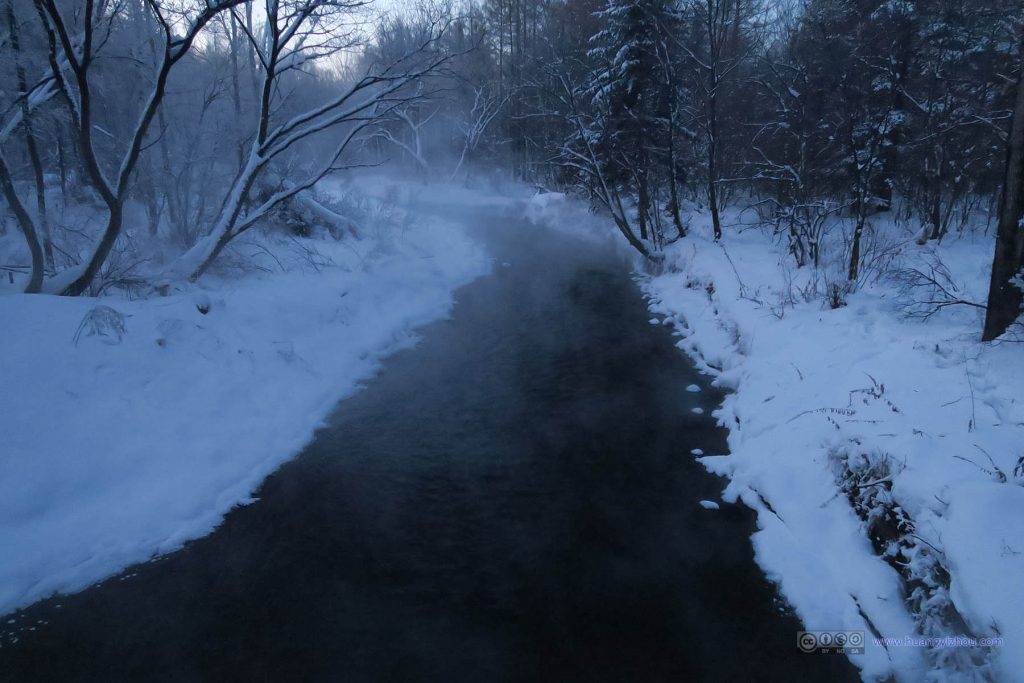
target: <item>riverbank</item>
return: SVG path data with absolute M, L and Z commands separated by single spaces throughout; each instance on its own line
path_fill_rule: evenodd
M 656 323 L 669 326 L 679 338 L 678 344 L 728 395 L 714 415 L 729 431 L 729 454 L 707 454 L 699 460 L 710 470 L 730 478 L 723 499 L 742 502 L 757 511 L 759 529 L 752 539 L 758 563 L 779 588 L 808 629 L 853 629 L 866 633 L 866 654 L 852 657 L 866 680 L 901 679 L 1024 681 L 1024 472 L 1022 466 L 1024 435 L 1024 347 L 1015 343 L 981 344 L 979 312 L 969 306 L 950 306 L 924 320 L 907 316 L 909 294 L 888 277 L 875 277 L 832 309 L 825 292 L 811 295 L 811 268 L 794 269 L 783 246 L 733 212 L 725 218 L 731 229 L 720 244 L 712 241 L 707 216 L 694 212 L 689 236 L 667 247 L 664 272 L 641 277 Z M 919 248 L 908 235 L 891 272 L 948 263 L 960 297 L 983 301 L 991 252 L 990 240 L 981 234 Z M 530 209 L 538 220 L 568 224 L 593 223 L 584 206 L 555 196 L 540 196 Z M 892 641 L 941 642 L 956 635 L 973 638 L 985 647 L 894 647 Z
M 906 304 L 893 281 L 883 277 L 849 295 L 835 310 L 819 297 L 802 300 L 797 294 L 807 275 L 786 267 L 787 254 L 760 231 L 748 230 L 715 244 L 699 224 L 692 235 L 668 249 L 669 271 L 644 282 L 652 307 L 681 338 L 679 345 L 731 392 L 714 416 L 730 430 L 730 454 L 701 458 L 710 470 L 731 478 L 725 496 L 757 509 L 760 529 L 752 538 L 759 563 L 778 585 L 809 629 L 849 628 L 888 638 L 940 639 L 949 636 L 996 639 L 991 647 L 891 647 L 869 636 L 865 656 L 852 658 L 868 681 L 892 675 L 909 682 L 926 678 L 1024 681 L 1024 472 L 1020 471 L 1024 436 L 1024 358 L 1019 343 L 979 344 L 980 318 L 975 309 L 950 307 L 925 321 L 906 317 Z M 951 276 L 964 299 L 983 300 L 990 241 L 982 238 L 934 247 L 906 247 L 903 269 L 935 256 L 958 268 Z
M 0 649 L 0 669 L 20 681 L 259 679 L 376 683 L 383 680 L 518 683 L 585 681 L 817 680 L 837 683 L 857 680 L 853 667 L 840 657 L 806 657 L 791 646 L 800 627 L 754 562 L 748 537 L 755 527 L 753 512 L 741 506 L 712 504 L 723 483 L 686 454 L 691 450 L 720 452 L 726 435 L 708 414 L 722 398 L 675 347 L 669 331 L 645 324 L 649 316 L 621 243 L 589 243 L 524 221 L 515 208 L 449 198 L 444 210 L 459 217 L 496 262 L 492 272 L 460 289 L 450 315 L 422 329 L 419 344 L 389 357 L 367 388 L 339 404 L 307 447 L 264 481 L 258 503 L 233 509 L 215 531 L 180 550 L 83 591 L 38 603 L 16 614 L 20 643 Z M 440 200 L 444 190 L 431 186 L 430 203 Z
M 365 200 L 366 218 L 359 238 L 271 237 L 238 247 L 255 252 L 245 260 L 265 267 L 205 277 L 197 285 L 179 284 L 166 295 L 133 300 L 113 295 L 95 299 L 16 294 L 0 296 L 2 379 L 0 400 L 0 614 L 54 593 L 79 590 L 129 565 L 172 550 L 215 529 L 230 508 L 251 502 L 251 494 L 272 470 L 301 450 L 339 400 L 355 392 L 375 373 L 383 356 L 416 343 L 416 329 L 449 313 L 454 289 L 489 270 L 489 260 L 459 226 L 412 215 L 395 190 L 387 201 Z

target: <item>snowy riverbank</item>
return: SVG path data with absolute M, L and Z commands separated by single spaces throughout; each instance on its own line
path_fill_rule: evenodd
M 788 257 L 759 231 L 749 230 L 718 245 L 697 234 L 670 248 L 671 271 L 645 283 L 652 307 L 683 337 L 679 345 L 716 377 L 716 384 L 734 389 L 715 416 L 730 429 L 730 455 L 702 459 L 708 468 L 731 478 L 725 499 L 738 499 L 758 510 L 760 531 L 753 538 L 758 561 L 782 590 L 809 629 L 855 628 L 869 633 L 866 655 L 853 658 L 869 680 L 896 673 L 904 680 L 922 680 L 927 670 L 942 669 L 945 675 L 990 661 L 998 680 L 1024 680 L 1024 482 L 1019 463 L 1024 442 L 1024 348 L 1017 344 L 983 345 L 977 342 L 981 322 L 974 309 L 948 310 L 925 322 L 904 319 L 893 288 L 883 281 L 849 296 L 846 306 L 832 310 L 819 299 L 783 306 L 802 274 L 779 267 Z M 961 635 L 963 625 L 976 637 L 1002 637 L 1005 645 L 983 652 L 875 646 L 871 634 L 887 637 Z M 950 244 L 958 253 L 944 262 L 958 266 L 954 278 L 969 298 L 983 301 L 989 241 Z M 879 520 L 874 528 L 882 547 L 871 547 L 869 524 L 894 512 L 899 519 Z M 866 493 L 873 496 L 859 516 L 850 502 Z M 897 565 L 909 563 L 900 574 L 875 551 L 887 552 Z M 908 261 L 924 257 L 919 247 L 910 246 Z M 949 603 L 967 623 L 960 626 L 948 610 Z M 917 589 L 909 611 L 902 594 Z M 894 530 L 905 538 L 885 538 Z
M 760 529 L 753 538 L 757 560 L 809 629 L 852 629 L 866 632 L 866 654 L 852 657 L 868 681 L 894 675 L 901 681 L 977 679 L 1024 681 L 1024 400 L 1024 346 L 1017 343 L 981 344 L 979 311 L 967 306 L 950 306 L 925 321 L 905 316 L 914 292 L 901 289 L 886 275 L 846 297 L 846 306 L 831 310 L 826 296 L 808 296 L 811 268 L 793 269 L 785 249 L 759 228 L 737 229 L 737 214 L 722 244 L 713 243 L 703 216 L 697 213 L 689 236 L 668 247 L 665 272 L 642 281 L 653 312 L 681 338 L 678 345 L 722 386 L 733 390 L 714 416 L 728 429 L 731 454 L 702 457 L 706 467 L 729 478 L 725 501 L 741 500 L 757 511 Z M 886 267 L 892 274 L 943 262 L 963 299 L 983 301 L 992 251 L 989 238 L 968 235 L 939 246 L 919 246 L 889 225 L 901 254 Z M 991 648 L 940 648 L 876 643 L 876 638 L 963 635 L 1003 642 Z M 579 223 L 586 220 L 583 206 L 540 196 L 530 210 L 550 222 Z
M 213 530 L 230 507 L 245 503 L 266 476 L 302 448 L 335 405 L 373 375 L 384 355 L 415 343 L 415 329 L 449 313 L 454 289 L 488 271 L 486 255 L 457 226 L 419 217 L 392 202 L 387 204 L 363 203 L 372 224 L 361 226 L 363 238 L 325 239 L 281 238 L 266 257 L 268 269 L 228 278 L 207 277 L 194 286 L 179 286 L 168 296 L 133 300 L 112 296 L 96 299 L 12 294 L 0 296 L 0 357 L 4 357 L 0 408 L 0 614 L 60 591 L 73 591 Z M 100 305 L 117 312 L 92 315 L 105 334 L 90 336 L 91 324 L 79 325 Z

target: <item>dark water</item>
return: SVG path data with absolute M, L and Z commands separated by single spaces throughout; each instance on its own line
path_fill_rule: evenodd
M 697 501 L 716 498 L 724 484 L 697 465 L 689 451 L 724 452 L 724 435 L 696 405 L 710 413 L 720 397 L 676 349 L 664 328 L 653 326 L 626 264 L 609 249 L 585 245 L 506 220 L 488 239 L 498 261 L 494 274 L 459 291 L 452 319 L 429 326 L 417 348 L 394 356 L 366 390 L 344 403 L 306 451 L 265 481 L 256 504 L 233 511 L 213 535 L 80 594 L 43 601 L 17 616 L 20 623 L 48 622 L 0 649 L 0 681 L 597 681 L 632 682 L 848 680 L 856 677 L 845 659 L 799 653 L 795 646 L 796 619 L 781 613 L 773 590 L 753 563 L 749 536 L 755 527 L 750 512 L 733 506 L 707 511 Z M 699 395 L 684 391 L 693 382 L 705 388 Z

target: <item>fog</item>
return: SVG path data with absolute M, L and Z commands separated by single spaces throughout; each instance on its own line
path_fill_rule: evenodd
M 1020 0 L 466 0 L 8 0 L 0 9 L 0 608 L 0 678 L 7 680 L 711 680 L 1020 681 L 1024 666 L 1024 403 L 1024 324 L 1024 17 Z

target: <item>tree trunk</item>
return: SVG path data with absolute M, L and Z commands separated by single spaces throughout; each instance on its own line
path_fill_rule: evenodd
M 62 200 L 65 207 L 66 207 L 69 189 L 68 184 L 68 167 L 64 143 L 63 131 L 59 129 L 56 133 L 56 141 Z
M 223 250 L 234 236 L 229 232 L 225 232 L 220 235 L 209 252 L 189 276 L 189 280 L 194 282 L 202 276 L 216 260 Z
M 22 123 L 24 130 L 26 148 L 33 172 L 36 194 L 36 202 L 38 226 L 46 263 L 52 269 L 54 265 L 53 251 L 47 215 L 44 172 L 35 133 L 34 118 L 29 104 L 27 80 L 21 56 L 19 27 L 13 11 L 13 5 L 9 2 L 7 8 L 7 17 L 11 47 L 14 53 L 17 84 L 21 101 Z
M 79 296 L 85 293 L 105 262 L 119 235 L 123 222 L 123 205 L 121 201 L 116 201 L 108 205 L 108 219 L 102 236 L 86 266 L 79 277 L 66 287 L 62 294 L 66 296 Z
M 930 211 L 931 215 L 930 220 L 932 227 L 931 233 L 928 239 L 939 241 L 943 235 L 942 227 L 941 196 L 941 190 L 938 180 L 935 184 L 934 194 L 931 198 L 931 204 Z
M 231 240 L 237 236 L 236 229 L 239 218 L 259 175 L 268 161 L 259 159 L 256 149 L 260 141 L 254 141 L 250 157 L 245 166 L 239 174 L 218 217 L 216 224 L 210 234 L 203 238 L 181 257 L 184 261 L 191 262 L 189 280 L 194 281 L 201 277 Z
M 1022 72 L 1018 79 L 1015 105 L 1008 142 L 1004 186 L 1000 203 L 995 249 L 986 314 L 982 337 L 982 341 L 991 341 L 1003 334 L 1021 313 L 1022 292 L 1011 283 L 1011 279 L 1018 275 L 1024 265 L 1024 185 L 1024 59 L 1022 59 Z
M 717 93 L 712 91 L 709 98 L 708 111 L 709 138 L 708 153 L 708 188 L 709 204 L 713 223 L 714 237 L 716 241 L 721 240 L 722 234 L 718 203 L 717 180 L 717 157 L 718 135 L 717 106 Z M 717 88 L 717 83 L 713 86 Z
M 613 220 L 620 231 L 627 240 L 629 244 L 645 258 L 653 262 L 658 260 L 649 251 L 645 243 L 637 238 L 627 220 L 622 216 L 613 213 Z
M 31 270 L 29 282 L 25 289 L 25 293 L 38 293 L 41 289 L 43 279 L 44 263 L 43 251 L 40 245 L 33 221 L 16 193 L 6 161 L 0 151 L 0 188 L 12 210 L 23 233 L 31 254 Z
M 848 270 L 848 280 L 852 282 L 858 278 L 861 247 L 861 239 L 866 221 L 865 202 L 862 202 L 852 240 L 850 260 Z
M 648 216 L 649 196 L 646 179 L 646 172 L 642 168 L 637 175 L 638 185 L 638 223 L 640 231 L 640 236 L 642 240 L 648 240 L 650 236 Z
M 239 48 L 239 37 L 238 20 L 234 12 L 229 13 L 230 21 L 230 53 L 232 69 L 231 86 L 232 103 L 236 121 L 242 121 L 242 116 L 238 52 Z M 237 167 L 241 168 L 245 162 L 245 140 L 240 137 L 237 141 L 236 156 Z
M 670 128 L 668 136 L 668 151 L 670 203 L 670 213 L 679 239 L 686 237 L 686 229 L 680 214 L 680 205 L 678 189 L 678 173 L 674 139 L 674 130 Z M 675 119 L 673 115 L 670 121 Z M 670 126 L 674 127 L 670 122 Z
M 159 227 L 162 215 L 162 208 L 157 198 L 157 191 L 151 181 L 146 188 L 144 193 L 145 203 L 145 207 L 147 218 L 148 232 L 150 236 L 155 237 L 159 235 Z

